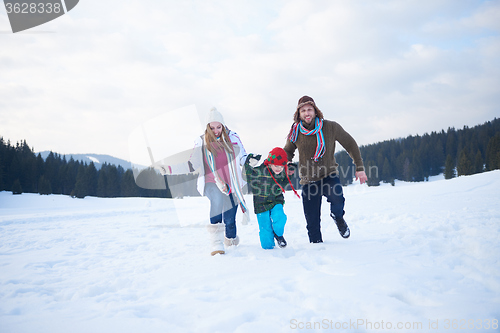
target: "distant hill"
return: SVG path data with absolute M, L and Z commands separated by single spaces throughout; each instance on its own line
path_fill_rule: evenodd
M 93 161 L 96 168 L 98 171 L 104 163 L 108 164 L 123 167 L 124 171 L 131 168 L 131 162 L 118 158 L 109 155 L 97 154 L 92 154 L 59 154 L 62 159 L 65 155 L 67 162 L 72 156 L 75 161 L 80 161 L 89 164 Z M 42 158 L 45 160 L 50 153 L 50 151 L 43 151 L 39 152 Z

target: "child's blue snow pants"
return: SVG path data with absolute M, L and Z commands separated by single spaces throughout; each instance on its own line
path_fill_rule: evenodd
M 263 249 L 270 249 L 274 248 L 275 244 L 274 237 L 274 232 L 278 236 L 283 236 L 285 224 L 286 224 L 287 217 L 284 212 L 283 205 L 281 204 L 276 204 L 271 210 L 261 213 L 257 214 L 257 218 L 259 226 L 259 234 L 261 245 Z

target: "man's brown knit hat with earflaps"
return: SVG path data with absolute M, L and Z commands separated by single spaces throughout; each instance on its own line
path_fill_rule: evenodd
M 324 119 L 323 113 L 319 110 L 314 101 L 312 97 L 306 96 L 304 96 L 299 99 L 297 107 L 293 118 L 296 123 L 300 122 L 300 118 L 299 109 L 304 106 L 304 105 L 309 104 L 313 106 L 316 112 L 316 117 L 321 118 L 319 119 Z

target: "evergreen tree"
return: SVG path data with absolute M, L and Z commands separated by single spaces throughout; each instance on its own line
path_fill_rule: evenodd
M 466 175 L 470 175 L 473 174 L 474 168 L 474 166 L 469 154 L 467 150 L 463 148 L 460 154 L 457 166 L 457 172 L 458 176 Z
M 39 153 L 36 158 L 36 168 L 37 172 L 35 176 L 39 179 L 41 175 L 44 175 L 45 168 L 45 163 L 40 153 Z M 38 187 L 35 190 L 38 194 L 39 190 Z M 37 187 L 38 185 L 38 183 L 37 182 Z
M 21 184 L 19 179 L 17 179 L 13 182 L 12 189 L 12 193 L 15 195 L 22 194 L 23 192 Z
M 100 197 L 108 197 L 107 192 L 107 174 L 106 170 L 107 168 L 107 164 L 105 163 L 101 168 L 99 172 L 97 187 L 97 196 Z
M 68 195 L 68 190 L 70 194 L 70 190 L 67 187 L 66 181 L 66 177 L 68 172 L 68 165 L 65 160 L 65 158 L 63 158 L 64 161 L 59 170 L 58 178 L 59 177 L 60 178 L 60 182 L 59 183 L 61 187 L 61 194 L 66 195 Z
M 97 196 L 97 189 L 98 173 L 93 162 L 91 162 L 86 169 L 85 176 L 85 177 L 87 184 L 88 196 Z
M 3 139 L 4 138 L 0 137 L 0 191 L 2 191 L 5 189 L 4 184 L 4 173 L 3 168 L 4 170 L 3 157 L 3 153 L 4 155 L 3 148 Z
M 32 161 L 34 154 L 31 150 L 27 144 L 25 140 L 16 144 L 15 156 L 18 162 L 17 169 L 16 171 L 19 176 L 19 180 L 24 192 L 33 192 L 34 190 L 36 180 L 33 179 L 33 174 L 31 168 Z
M 454 128 L 448 128 L 447 135 L 446 150 L 445 152 L 447 155 L 456 156 L 457 152 L 457 136 L 456 132 Z
M 339 165 L 338 172 L 339 170 L 339 178 L 343 186 L 347 185 L 352 184 L 353 180 L 353 172 L 352 166 L 353 167 L 352 161 L 346 151 L 341 151 L 335 155 L 336 160 Z M 294 177 L 298 175 L 298 171 L 294 173 Z
M 455 164 L 454 159 L 450 156 L 452 155 L 448 155 L 446 160 L 445 165 L 444 173 L 445 179 L 450 179 L 455 178 L 456 174 L 455 173 Z
M 73 190 L 75 186 L 78 170 L 81 162 L 75 161 L 72 156 L 68 162 L 67 162 L 66 166 L 61 172 L 63 190 L 63 194 L 68 195 L 70 195 Z
M 165 177 L 159 174 L 154 168 L 148 168 L 141 171 L 137 177 L 136 182 L 141 188 L 141 193 L 140 191 L 142 197 L 167 197 L 167 191 L 164 190 L 169 188 L 166 183 Z
M 395 181 L 391 165 L 387 157 L 386 157 L 384 161 L 383 167 L 382 170 L 381 178 L 385 183 L 389 183 L 394 186 L 395 185 Z
M 9 143 L 4 141 L 3 137 L 0 136 L 0 190 L 10 190 L 9 179 L 10 175 L 9 175 L 11 159 L 10 147 Z
M 88 190 L 88 184 L 86 180 L 86 168 L 84 165 L 80 164 L 77 175 L 76 180 L 75 186 L 71 194 L 72 197 L 81 198 L 83 198 L 88 195 L 89 191 Z
M 382 147 L 378 150 L 376 163 L 377 169 L 378 178 L 380 179 L 380 173 L 382 172 L 381 168 L 383 167 L 385 160 L 385 156 L 383 153 L 383 147 Z
M 380 181 L 379 177 L 378 168 L 371 159 L 367 163 L 367 169 L 368 173 L 367 174 L 368 178 L 367 183 L 368 186 L 378 186 L 380 185 Z
M 404 165 L 406 161 L 407 156 L 406 158 L 405 151 L 404 153 L 403 151 L 399 153 L 396 159 L 396 161 L 395 168 L 393 169 L 395 172 L 395 178 L 400 180 L 404 180 Z
M 474 165 L 474 173 L 482 173 L 484 170 L 484 165 L 482 155 L 480 151 L 478 150 L 476 154 Z
M 445 157 L 443 144 L 441 139 L 437 139 L 435 144 L 433 147 L 435 148 L 429 147 L 432 151 L 431 159 L 430 164 L 431 169 L 430 176 L 434 176 L 439 175 L 442 171 L 445 164 Z
M 54 191 L 57 191 L 59 181 L 58 178 L 58 166 L 56 160 L 56 155 L 51 151 L 45 160 L 44 167 L 44 172 L 43 174 L 48 181 L 49 181 L 51 185 L 51 189 Z
M 65 156 L 63 156 L 62 159 L 60 157 L 58 161 L 59 161 L 58 176 L 57 174 L 58 180 L 58 187 L 59 185 L 58 193 L 62 194 L 67 195 L 70 190 L 66 182 L 66 177 L 68 170 L 68 164 Z
M 410 166 L 410 162 L 408 157 L 406 157 L 404 162 L 403 169 L 403 180 L 406 181 L 410 181 L 411 179 Z
M 110 165 L 107 169 L 107 179 L 106 190 L 108 194 L 108 197 L 119 197 L 120 195 L 120 177 L 118 169 L 114 165 Z
M 428 179 L 428 172 L 426 176 L 424 173 L 424 169 L 422 164 L 421 159 L 418 153 L 415 153 L 412 160 L 410 168 L 410 180 L 419 182 L 424 180 L 427 176 Z
M 136 185 L 132 169 L 128 169 L 124 174 L 122 178 L 121 187 L 120 185 L 121 191 L 121 196 L 126 197 L 138 197 L 140 194 L 140 188 Z
M 21 166 L 18 155 L 14 153 L 10 166 L 9 177 L 7 185 L 12 191 L 12 187 L 15 180 L 19 180 L 22 176 L 21 170 Z
M 38 180 L 40 176 L 40 172 L 38 168 L 37 158 L 33 150 L 27 157 L 26 161 L 25 162 L 26 172 L 26 183 L 29 184 L 29 188 L 25 191 L 28 192 L 33 193 L 37 193 L 38 191 Z
M 488 171 L 498 169 L 500 169 L 500 132 L 497 132 L 494 137 L 492 137 L 489 141 L 487 145 L 486 156 L 486 168 Z
M 48 195 L 52 193 L 52 190 L 50 182 L 44 175 L 40 176 L 38 183 L 38 193 L 41 195 Z

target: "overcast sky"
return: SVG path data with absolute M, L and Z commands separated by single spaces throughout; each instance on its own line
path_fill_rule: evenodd
M 204 123 L 204 114 L 214 105 L 221 111 L 229 128 L 240 134 L 247 151 L 265 154 L 275 146 L 283 146 L 299 98 L 304 95 L 312 96 L 327 119 L 338 121 L 361 145 L 454 127 L 473 126 L 500 116 L 500 1 L 435 0 L 353 1 L 277 1 L 81 0 L 79 4 L 67 14 L 51 22 L 20 33 L 12 34 L 4 6 L 0 7 L 0 135 L 14 143 L 25 139 L 36 151 L 49 150 L 60 153 L 99 153 L 129 159 L 129 136 L 143 122 L 167 114 L 159 125 L 164 134 L 160 144 L 176 145 L 181 137 L 178 131 L 198 136 L 200 119 L 173 110 L 195 104 Z

